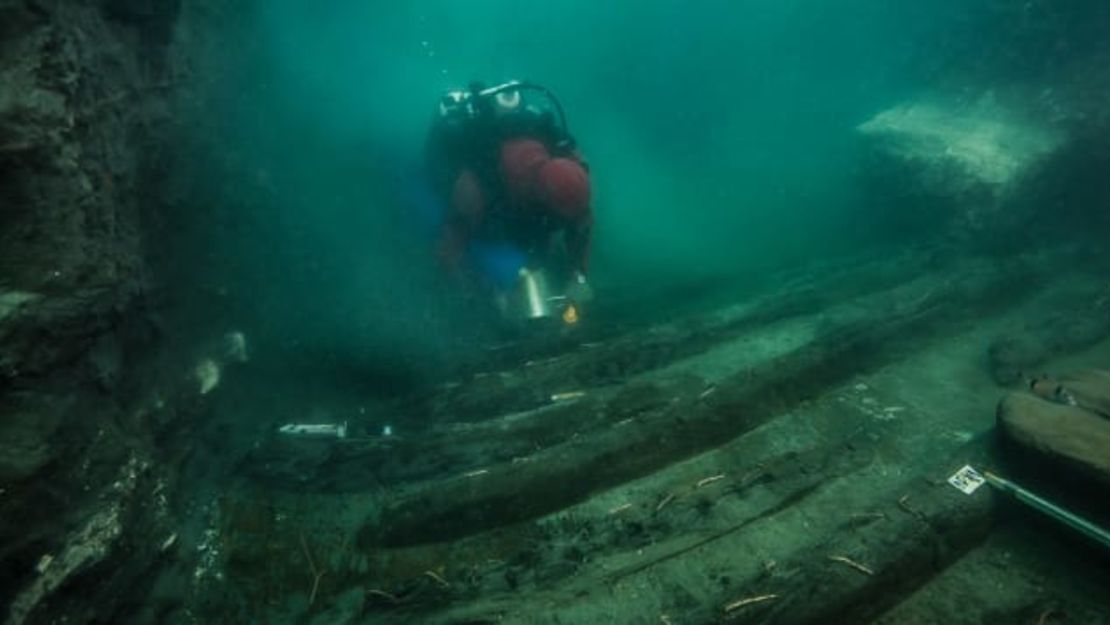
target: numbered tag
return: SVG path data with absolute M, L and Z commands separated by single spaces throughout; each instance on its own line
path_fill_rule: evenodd
M 970 495 L 985 483 L 985 478 L 972 467 L 970 465 L 966 465 L 948 478 L 947 482 L 965 494 Z

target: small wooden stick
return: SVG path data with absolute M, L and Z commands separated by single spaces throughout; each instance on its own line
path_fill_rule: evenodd
M 626 503 L 621 505 L 620 505 L 610 509 L 608 514 L 613 515 L 620 513 L 633 507 L 631 503 Z
M 765 472 L 765 468 L 762 463 L 757 465 L 752 469 L 747 472 L 740 478 L 740 487 L 746 487 L 752 482 L 761 477 Z
M 906 512 L 922 520 L 925 520 L 925 515 L 920 511 L 909 504 L 910 495 L 905 493 L 898 501 L 899 507 Z
M 749 605 L 751 605 L 777 599 L 779 595 L 775 594 L 764 594 L 735 601 L 724 606 L 724 612 L 728 613 Z
M 873 520 L 887 520 L 887 515 L 883 512 L 869 512 L 867 513 L 856 513 L 851 516 L 851 521 L 860 523 Z
M 839 562 L 847 565 L 866 575 L 870 576 L 874 574 L 874 571 L 868 567 L 853 560 L 845 556 L 835 556 L 831 555 L 827 558 L 832 561 Z
M 438 583 L 445 588 L 450 587 L 450 584 L 441 576 L 435 572 L 431 570 L 424 571 L 424 575 L 430 577 Z
M 566 392 L 553 393 L 550 398 L 552 402 L 558 402 L 574 400 L 585 396 L 587 392 L 581 391 L 570 391 Z
M 708 477 L 702 479 L 697 482 L 695 488 L 699 489 L 707 485 L 725 478 L 725 474 L 724 473 Z
M 302 531 L 299 535 L 302 548 L 305 556 L 310 566 L 311 571 L 314 577 L 313 584 L 309 597 L 309 606 L 313 605 L 315 597 L 317 593 L 320 580 L 325 572 L 318 570 L 309 550 L 303 533 Z
M 675 493 L 668 493 L 659 503 L 654 511 L 657 513 L 659 512 L 675 498 Z
M 365 591 L 365 594 L 368 595 L 378 596 L 384 598 L 393 603 L 400 603 L 400 599 L 396 596 L 383 590 L 377 589 L 370 589 Z

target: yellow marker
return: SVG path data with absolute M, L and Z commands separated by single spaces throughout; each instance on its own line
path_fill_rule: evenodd
M 571 325 L 578 323 L 579 319 L 577 308 L 573 305 L 569 305 L 563 312 L 562 317 L 566 324 Z

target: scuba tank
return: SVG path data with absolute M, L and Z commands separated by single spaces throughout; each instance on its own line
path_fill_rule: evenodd
M 553 292 L 550 287 L 546 272 L 541 268 L 522 267 L 519 272 L 518 287 L 515 291 L 516 305 L 512 307 L 520 318 L 526 321 L 543 320 L 555 320 L 567 325 L 574 325 L 578 323 L 579 315 L 576 305 L 565 294 Z
M 541 270 L 535 269 L 521 268 L 520 273 L 520 294 L 522 300 L 520 309 L 525 319 L 541 319 L 553 316 L 554 308 L 545 273 Z

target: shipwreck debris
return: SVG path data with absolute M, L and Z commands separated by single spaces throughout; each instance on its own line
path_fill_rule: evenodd
M 609 509 L 608 514 L 613 515 L 619 514 L 632 508 L 632 503 L 624 503 Z
M 676 495 L 673 493 L 668 493 L 657 505 L 654 512 L 658 513 L 665 507 L 675 499 Z
M 778 594 L 764 594 L 738 600 L 725 605 L 723 611 L 727 614 L 748 606 L 775 600 L 778 598 Z
M 701 479 L 695 484 L 695 488 L 698 489 L 702 488 L 718 481 L 722 480 L 726 477 L 725 474 L 721 473 Z
M 870 568 L 846 556 L 838 555 L 831 555 L 827 557 L 830 561 L 842 563 L 866 575 L 870 576 L 874 575 L 874 571 Z
M 313 580 L 312 586 L 308 598 L 308 605 L 313 606 L 319 587 L 320 581 L 326 571 L 319 568 L 313 558 L 309 550 L 303 531 L 299 536 L 303 553 L 309 565 Z
M 550 396 L 550 400 L 554 403 L 570 401 L 582 398 L 586 395 L 586 391 L 569 391 L 563 392 L 555 393 Z
M 430 578 L 443 588 L 448 588 L 452 585 L 441 575 L 435 571 L 429 569 L 429 570 L 424 571 L 423 575 Z

